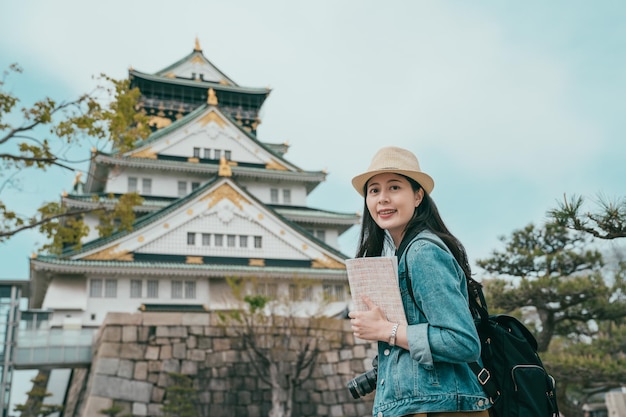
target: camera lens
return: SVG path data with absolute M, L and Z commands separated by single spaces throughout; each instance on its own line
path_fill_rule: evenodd
M 348 382 L 347 386 L 353 398 L 357 399 L 368 394 L 372 392 L 376 389 L 377 370 L 378 369 L 374 368 L 356 377 Z

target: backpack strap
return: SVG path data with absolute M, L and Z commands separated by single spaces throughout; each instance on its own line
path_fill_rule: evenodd
M 472 280 L 468 279 L 469 305 L 472 312 L 479 316 L 475 319 L 480 321 L 480 325 L 485 331 L 489 332 L 489 315 L 484 294 L 480 285 L 470 285 Z M 501 394 L 493 379 L 489 370 L 482 366 L 477 362 L 467 363 L 477 377 L 486 394 L 490 397 L 490 400 L 493 404 L 499 398 Z M 419 307 L 415 298 L 410 280 L 410 276 L 407 261 L 405 255 L 410 247 L 418 240 L 425 240 L 435 244 L 452 255 L 451 251 L 436 235 L 433 237 L 420 233 L 407 246 L 403 252 L 407 281 L 407 289 L 416 306 Z M 481 339 L 481 349 L 483 342 Z

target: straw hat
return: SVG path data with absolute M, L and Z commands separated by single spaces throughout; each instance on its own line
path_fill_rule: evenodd
M 375 154 L 367 171 L 352 178 L 352 184 L 358 193 L 364 196 L 364 188 L 367 182 L 374 176 L 383 173 L 394 173 L 403 175 L 412 179 L 418 182 L 429 195 L 434 187 L 434 180 L 427 174 L 421 171 L 418 160 L 414 154 L 407 150 L 397 147 L 383 147 Z

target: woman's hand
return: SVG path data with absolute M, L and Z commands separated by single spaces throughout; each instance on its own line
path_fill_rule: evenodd
M 354 336 L 364 340 L 377 341 L 387 341 L 393 324 L 387 320 L 381 308 L 371 301 L 370 297 L 363 296 L 363 300 L 368 307 L 368 311 L 351 311 L 348 316 L 351 318 L 351 326 Z

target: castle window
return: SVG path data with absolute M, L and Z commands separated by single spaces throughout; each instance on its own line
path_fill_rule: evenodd
M 248 236 L 244 235 L 240 236 L 239 237 L 239 246 L 242 248 L 247 248 L 248 244 Z
M 187 183 L 184 181 L 178 181 L 178 196 L 182 197 L 187 195 Z
M 190 299 L 195 299 L 196 297 L 196 282 L 194 281 L 185 281 L 185 298 Z
M 313 301 L 312 291 L 312 287 L 307 286 L 292 284 L 289 287 L 290 299 L 294 301 Z
M 143 178 L 142 181 L 142 194 L 147 195 L 151 195 L 152 191 L 152 180 L 148 178 Z
M 273 204 L 278 204 L 279 200 L 279 198 L 278 189 L 276 189 L 272 188 L 271 190 L 270 188 L 270 202 Z
M 230 161 L 232 156 L 231 155 L 231 151 L 229 150 L 225 150 L 224 153 L 225 159 L 229 161 Z
M 98 298 L 102 297 L 103 287 L 103 280 L 101 279 L 91 279 L 90 282 L 90 297 L 97 298 Z
M 221 157 L 221 150 L 215 149 L 214 152 L 214 159 L 220 159 Z
M 105 280 L 104 293 L 104 297 L 109 298 L 113 298 L 117 297 L 117 280 L 113 279 L 107 279 Z
M 128 177 L 127 180 L 127 192 L 131 193 L 132 192 L 137 192 L 138 190 L 138 179 L 135 177 Z
M 133 298 L 141 298 L 142 294 L 142 281 L 140 280 L 131 280 L 130 285 L 130 297 Z
M 325 230 L 316 230 L 315 232 L 315 236 L 320 240 L 325 242 L 326 240 L 325 234 Z
M 234 235 L 227 235 L 227 246 L 230 247 L 235 247 L 236 245 L 236 236 Z
M 215 246 L 218 247 L 222 247 L 223 245 L 223 239 L 224 235 L 222 234 L 215 234 L 214 237 Z
M 203 148 L 204 154 L 204 159 L 211 159 L 210 152 L 211 150 L 207 148 L 205 148 L 204 150 Z
M 202 245 L 205 246 L 210 246 L 210 239 L 211 235 L 206 233 L 203 233 L 202 236 Z
M 200 148 L 194 147 L 193 150 L 193 157 L 198 158 L 200 158 Z
M 192 182 L 191 185 L 191 190 L 194 191 L 198 188 L 200 187 L 200 183 L 198 182 Z
M 345 300 L 345 285 L 335 285 L 325 284 L 323 287 L 324 300 L 329 301 L 341 301 Z
M 147 283 L 147 292 L 146 297 L 149 298 L 158 298 L 158 281 L 156 280 L 148 280 Z
M 187 245 L 191 246 L 195 246 L 195 240 L 196 234 L 191 232 L 187 233 Z
M 262 236 L 255 236 L 254 239 L 254 247 L 257 248 L 262 248 Z
M 171 298 L 174 299 L 182 299 L 183 297 L 183 282 L 181 281 L 175 280 L 171 282 Z
M 278 289 L 277 284 L 267 283 L 260 283 L 262 284 L 258 284 L 257 289 L 258 294 L 262 295 L 271 299 L 276 299 L 277 297 Z
M 289 189 L 283 189 L 283 204 L 291 204 L 291 190 Z

